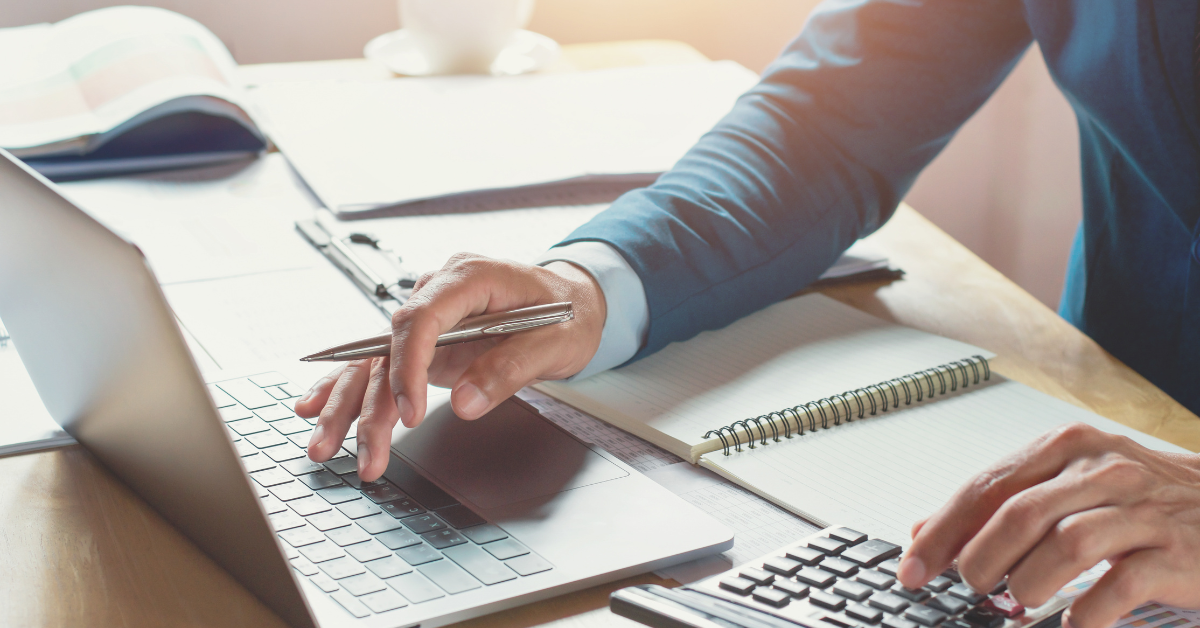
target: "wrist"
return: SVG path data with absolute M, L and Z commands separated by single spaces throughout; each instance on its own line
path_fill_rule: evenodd
M 607 304 L 603 290 L 591 273 L 576 264 L 565 261 L 553 261 L 542 267 L 558 276 L 567 284 L 564 291 L 571 299 L 575 322 L 578 326 L 583 342 L 580 346 L 586 356 L 576 371 L 581 370 L 596 352 L 600 344 L 607 317 Z

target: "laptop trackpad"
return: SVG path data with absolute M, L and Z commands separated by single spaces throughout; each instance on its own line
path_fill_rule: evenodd
M 509 400 L 478 420 L 468 421 L 458 418 L 450 408 L 450 394 L 430 395 L 428 412 L 423 423 L 415 429 L 408 429 L 399 424 L 393 431 L 392 447 L 427 474 L 439 480 L 480 508 L 493 508 L 527 500 L 549 497 L 559 492 L 627 476 L 626 472 L 565 433 L 519 403 Z

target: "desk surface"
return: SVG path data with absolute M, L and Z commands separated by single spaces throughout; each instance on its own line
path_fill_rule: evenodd
M 0 560 L 7 574 L 0 582 L 0 626 L 283 626 L 282 622 L 78 446 L 55 451 L 0 459 Z M 882 252 L 907 271 L 905 279 L 891 283 L 837 287 L 824 293 L 878 316 L 984 347 L 998 353 L 997 372 L 1194 451 L 1200 450 L 1200 420 L 1116 359 L 906 205 L 873 239 Z M 460 625 L 472 628 L 516 628 L 556 622 L 564 627 L 599 628 L 614 624 L 635 625 L 606 611 L 608 591 L 637 582 L 662 582 L 650 574 L 484 617 Z M 630 42 L 565 47 L 561 70 L 704 60 L 695 50 L 675 42 Z M 387 72 L 362 60 L 244 68 L 247 84 L 313 75 L 383 79 Z

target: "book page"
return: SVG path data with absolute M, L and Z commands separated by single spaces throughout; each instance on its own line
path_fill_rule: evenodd
M 546 382 L 538 388 L 592 415 L 618 425 L 687 459 L 696 459 L 695 447 L 715 441 L 703 435 L 737 421 L 820 399 L 979 354 L 988 357 L 990 353 L 970 345 L 884 321 L 817 293 L 780 302 L 739 320 L 724 329 L 705 332 L 686 342 L 674 344 L 634 364 L 572 383 Z
M 845 525 L 868 534 L 902 543 L 909 541 L 911 525 L 940 508 L 961 485 L 1004 456 L 1019 449 L 1056 426 L 1081 421 L 1111 433 L 1125 435 L 1148 447 L 1164 451 L 1185 452 L 1180 448 L 1014 382 L 993 375 L 994 384 L 912 408 L 811 433 L 726 456 L 719 451 L 704 456 L 702 464 L 820 525 Z

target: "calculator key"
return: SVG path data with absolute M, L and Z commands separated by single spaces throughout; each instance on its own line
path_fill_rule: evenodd
M 845 550 L 840 557 L 863 566 L 873 566 L 885 560 L 898 556 L 902 550 L 900 546 L 878 539 L 873 539 L 861 543 Z
M 842 596 L 855 601 L 861 602 L 871 596 L 875 591 L 873 588 L 861 583 L 849 580 L 840 580 L 834 586 L 832 591 Z
M 898 583 L 892 587 L 891 592 L 904 598 L 912 602 L 922 602 L 930 597 L 930 592 L 924 589 L 908 589 Z
M 730 591 L 740 595 L 748 595 L 756 588 L 756 583 L 748 579 L 737 576 L 723 578 L 719 583 L 719 588 Z
M 268 422 L 272 422 L 294 417 L 293 412 L 285 406 L 279 405 L 273 405 L 254 410 L 254 413 L 260 418 Z
M 914 604 L 907 609 L 904 614 L 905 618 L 927 627 L 936 626 L 947 618 L 946 614 L 939 610 L 935 609 L 919 604 Z
M 360 493 L 351 487 L 343 485 L 316 491 L 326 502 L 335 505 L 362 498 Z
M 869 537 L 865 534 L 848 528 L 843 527 L 834 529 L 829 532 L 829 537 L 852 546 L 866 541 Z
M 479 588 L 482 584 L 455 563 L 449 560 L 442 560 L 418 566 L 417 570 L 444 590 L 452 595 Z
M 924 588 L 934 592 L 942 592 L 949 588 L 953 583 L 950 579 L 939 575 L 926 584 Z
M 877 589 L 886 590 L 893 586 L 896 582 L 895 578 L 886 574 L 880 572 L 869 570 L 861 570 L 854 579 L 860 582 L 867 584 Z
M 346 556 L 344 552 L 341 548 L 326 540 L 316 544 L 306 546 L 299 548 L 302 555 L 303 555 L 311 561 L 318 564 Z
M 770 585 L 775 579 L 774 575 L 762 569 L 751 567 L 740 569 L 740 577 L 753 581 L 758 585 Z
M 840 596 L 818 590 L 811 590 L 809 596 L 809 601 L 821 607 L 833 610 L 840 610 L 845 607 L 847 600 Z
M 798 561 L 785 557 L 773 557 L 764 562 L 763 569 L 787 577 L 792 576 L 802 568 L 803 564 Z
M 362 487 L 362 494 L 366 496 L 376 503 L 382 503 L 402 499 L 407 496 L 390 484 L 385 483 L 383 484 L 375 484 Z
M 882 622 L 883 628 L 918 628 L 918 624 L 910 620 L 904 619 L 902 617 L 890 616 L 885 616 Z
M 553 569 L 553 565 L 536 554 L 531 553 L 504 561 L 507 566 L 522 576 L 529 576 L 547 571 Z
M 844 578 L 848 578 L 854 575 L 858 570 L 858 566 L 852 562 L 835 557 L 829 557 L 822 561 L 821 565 L 821 569 L 831 572 Z
M 284 462 L 279 466 L 294 476 L 304 475 L 325 469 L 323 465 L 314 462 L 306 457 Z
M 344 515 L 351 519 L 359 519 L 376 515 L 381 514 L 382 511 L 375 505 L 367 500 L 360 499 L 337 505 L 337 509 Z
M 248 408 L 255 409 L 276 404 L 276 400 L 264 392 L 257 386 L 247 380 L 240 379 L 216 384 L 219 388 Z
M 425 514 L 406 518 L 401 521 L 416 534 L 421 534 L 447 528 L 446 524 L 434 514 Z
M 883 616 L 883 612 L 877 609 L 858 603 L 848 603 L 844 612 L 849 616 L 872 624 L 878 622 Z
M 416 545 L 421 543 L 421 539 L 411 532 L 402 528 L 380 534 L 375 537 L 378 541 L 382 543 L 390 549 L 395 550 Z
M 777 589 L 771 588 L 761 587 L 754 591 L 752 596 L 754 600 L 773 607 L 780 608 L 789 604 L 791 600 L 791 596 L 785 592 Z
M 951 618 L 946 621 L 942 624 L 942 628 L 975 628 L 971 625 L 962 620 L 958 619 Z
M 822 589 L 827 587 L 834 583 L 837 579 L 835 575 L 817 568 L 809 567 L 805 567 L 796 574 L 796 578 L 800 581 L 805 583 Z
M 944 612 L 950 615 L 954 615 L 966 610 L 970 606 L 964 601 L 951 595 L 943 594 L 934 597 L 924 603 L 928 606 Z
M 387 557 L 395 558 L 395 556 L 388 548 L 377 542 L 373 540 L 348 546 L 345 549 L 348 554 L 360 562 L 366 563 Z
M 941 575 L 951 580 L 956 583 L 961 583 L 962 581 L 960 574 L 955 567 L 948 567 Z
M 881 563 L 876 567 L 878 571 L 885 573 L 892 576 L 896 576 L 899 565 L 899 560 L 895 558 L 892 558 Z
M 288 443 L 288 440 L 282 435 L 276 432 L 269 430 L 251 434 L 244 439 L 250 443 L 260 449 Z
M 343 579 L 339 583 L 343 588 L 356 596 L 360 596 L 379 591 L 385 590 L 386 588 L 382 581 L 377 578 L 373 575 L 368 573 L 364 573 L 353 576 Z
M 424 513 L 427 511 L 411 499 L 405 498 L 380 504 L 380 508 L 385 512 L 398 519 L 420 514 Z
M 824 559 L 825 555 L 817 550 L 807 547 L 797 547 L 786 552 L 786 557 L 797 561 L 805 565 L 810 566 L 816 565 Z
M 298 480 L 313 490 L 342 485 L 342 481 L 337 475 L 325 470 L 320 471 L 300 476 Z
M 361 543 L 372 538 L 368 533 L 358 526 L 347 526 L 349 527 L 335 529 L 326 533 L 327 537 L 338 545 L 343 547 L 357 543 Z
M 1007 590 L 1007 580 L 1002 580 L 988 593 L 994 596 L 1003 593 Z
M 411 565 L 416 566 L 442 559 L 442 555 L 426 543 L 407 547 L 397 550 L 395 553 Z
M 985 608 L 973 608 L 962 616 L 964 620 L 976 628 L 998 628 L 1004 623 L 1005 619 L 1002 615 Z
M 445 594 L 421 574 L 415 572 L 388 579 L 386 583 L 407 599 L 410 603 L 417 604 L 444 597 Z
M 394 591 L 389 589 L 361 596 L 359 600 L 374 612 L 380 613 L 405 607 L 407 604 L 402 597 Z
M 994 596 L 984 603 L 983 607 L 996 612 L 1008 618 L 1012 618 L 1020 615 L 1024 612 L 1025 608 L 1014 599 L 1009 592 L 1005 592 Z
M 839 628 L 858 628 L 860 622 L 839 613 L 835 613 L 833 614 L 826 614 L 821 617 L 821 620 Z
M 807 542 L 808 547 L 818 550 L 827 555 L 836 555 L 841 553 L 847 546 L 845 543 L 828 537 L 817 537 Z
M 458 531 L 450 529 L 439 530 L 421 535 L 423 539 L 439 550 L 467 543 L 467 539 L 461 535 Z
M 314 496 L 311 496 L 295 500 L 288 502 L 289 507 L 298 514 L 305 517 L 330 510 L 330 506 L 322 500 Z
M 988 596 L 984 594 L 977 593 L 964 583 L 960 582 L 950 587 L 947 591 L 949 594 L 959 598 L 972 605 L 978 604 L 986 600 Z
M 374 534 L 379 534 L 397 529 L 402 528 L 401 523 L 381 513 L 373 516 L 368 517 L 357 520 L 356 523 L 369 533 Z M 358 500 L 364 502 L 367 500 Z
M 518 576 L 501 562 L 476 545 L 467 543 L 450 547 L 444 550 L 444 555 L 456 563 L 477 579 L 487 585 L 492 585 L 511 580 L 515 580 Z
M 868 601 L 868 604 L 892 614 L 898 614 L 909 606 L 909 601 L 904 598 L 889 592 L 881 591 L 873 594 Z
M 385 579 L 412 572 L 412 567 L 393 554 L 377 560 L 374 560 L 364 563 L 365 567 L 377 576 Z
M 330 595 L 340 605 L 357 618 L 362 618 L 370 616 L 371 612 L 365 605 L 352 595 L 345 591 L 339 590 Z
M 484 519 L 463 505 L 457 504 L 437 511 L 438 515 L 453 527 L 457 529 L 463 529 L 468 528 L 486 523 Z
M 324 463 L 324 466 L 331 471 L 340 475 L 357 471 L 357 461 L 355 457 L 351 456 L 342 456 L 344 457 L 335 458 Z
M 324 532 L 330 530 L 350 525 L 351 521 L 339 512 L 333 510 L 314 515 L 308 518 L 308 522 L 316 528 Z
M 465 529 L 463 532 L 466 537 L 478 544 L 488 544 L 503 539 L 508 538 L 507 534 L 497 526 L 490 524 Z
M 793 580 L 787 579 L 776 579 L 773 585 L 775 588 L 783 591 L 796 598 L 802 598 L 808 595 L 809 587 Z

